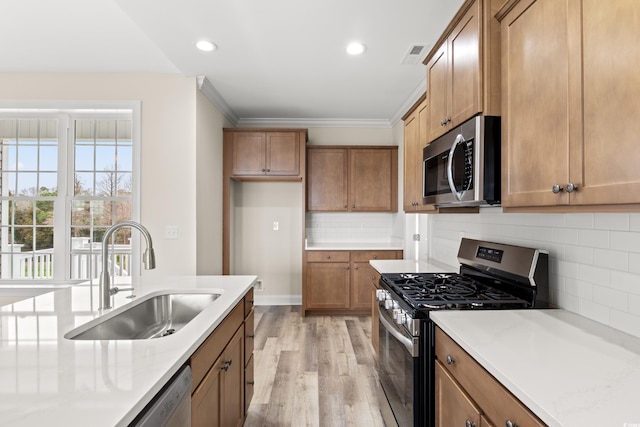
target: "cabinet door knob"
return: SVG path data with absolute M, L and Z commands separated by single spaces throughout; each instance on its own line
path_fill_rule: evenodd
M 557 194 L 564 190 L 564 187 L 560 185 L 556 184 L 555 183 L 552 187 L 552 192 L 555 194 Z
M 344 205 L 343 208 L 346 208 L 344 209 L 348 208 L 348 205 Z
M 578 190 L 578 186 L 577 184 L 569 183 L 566 186 L 566 191 L 569 193 L 573 192 Z
M 253 339 L 255 336 L 256 335 L 247 335 L 247 338 Z
M 350 267 L 348 266 L 347 265 L 346 270 L 350 270 Z
M 374 254 L 373 259 L 378 259 L 378 257 L 379 256 L 375 255 Z
M 446 363 L 449 365 L 453 364 L 454 362 L 455 364 L 455 360 L 451 355 L 447 355 L 446 359 Z
M 256 383 L 254 381 L 248 381 L 247 384 L 252 386 Z
M 270 169 L 266 169 L 266 172 L 270 172 Z
M 264 173 L 266 172 L 266 169 L 265 170 L 264 168 L 260 170 Z

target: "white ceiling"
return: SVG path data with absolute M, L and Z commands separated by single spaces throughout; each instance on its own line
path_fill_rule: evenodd
M 384 125 L 392 125 L 424 90 L 425 70 L 421 61 L 412 65 L 402 64 L 402 60 L 412 43 L 427 44 L 429 50 L 464 0 L 55 0 L 2 0 L 2 23 L 0 27 L 0 72 L 173 73 L 189 76 L 205 76 L 228 106 L 226 113 L 242 123 L 277 121 L 357 122 Z M 354 39 L 366 43 L 367 51 L 363 56 L 353 57 L 345 53 L 345 46 Z M 213 41 L 219 48 L 211 53 L 198 52 L 193 44 L 202 37 Z

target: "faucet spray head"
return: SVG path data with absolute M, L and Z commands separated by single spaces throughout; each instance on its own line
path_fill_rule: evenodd
M 143 254 L 143 262 L 146 270 L 155 269 L 156 266 L 155 253 L 153 247 L 148 247 Z

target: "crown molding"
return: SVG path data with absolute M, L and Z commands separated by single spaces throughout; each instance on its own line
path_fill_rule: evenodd
M 239 119 L 238 117 L 227 103 L 222 96 L 215 88 L 211 82 L 204 76 L 196 76 L 198 88 L 213 105 L 224 115 L 227 120 L 233 124 L 233 126 L 237 126 Z
M 402 118 L 406 113 L 415 103 L 426 91 L 426 79 L 422 79 L 416 87 L 411 94 L 400 107 L 394 115 L 389 121 L 393 128 Z

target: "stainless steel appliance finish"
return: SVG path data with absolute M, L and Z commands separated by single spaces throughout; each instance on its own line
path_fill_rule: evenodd
M 528 309 L 547 306 L 548 286 L 548 253 L 535 249 L 463 238 L 458 253 L 460 264 L 460 273 L 418 273 L 382 274 L 380 281 L 381 289 L 377 292 L 379 319 L 378 332 L 379 336 L 378 372 L 382 390 L 381 404 L 389 409 L 394 418 L 385 420 L 388 425 L 432 427 L 434 423 L 434 375 L 435 363 L 434 340 L 435 325 L 429 320 L 429 312 L 439 310 Z
M 143 411 L 130 425 L 134 427 L 182 427 L 191 425 L 191 398 L 192 376 L 190 367 L 187 365 L 182 368 Z
M 500 203 L 500 168 L 501 164 L 500 135 L 500 118 L 491 116 L 476 116 L 440 137 L 423 149 L 423 203 L 442 206 L 479 205 L 492 205 Z

